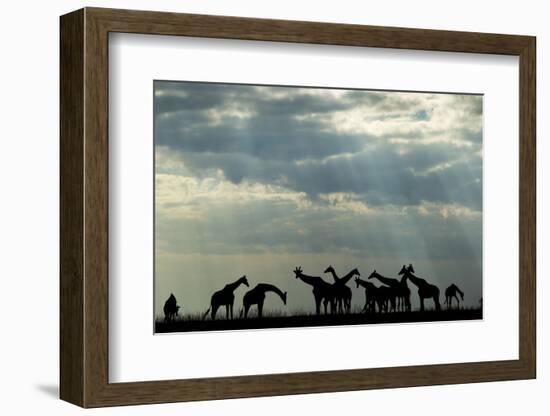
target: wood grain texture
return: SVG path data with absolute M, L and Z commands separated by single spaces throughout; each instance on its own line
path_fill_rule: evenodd
M 531 377 L 536 378 L 536 41 L 533 37 L 530 43 L 523 49 L 520 55 L 520 102 L 519 106 L 520 122 L 520 137 L 519 150 L 520 154 L 519 193 L 520 198 L 519 215 L 519 236 L 520 240 L 519 249 L 519 295 L 520 315 L 519 319 L 520 359 L 528 369 Z
M 84 407 L 90 407 L 341 391 L 534 378 L 536 373 L 535 296 L 536 203 L 535 184 L 535 37 L 304 22 L 88 8 L 61 17 L 61 398 Z M 519 360 L 335 371 L 127 383 L 108 383 L 108 49 L 108 32 L 116 32 L 289 42 L 513 55 L 520 56 L 520 268 L 519 272 L 520 314 Z
M 83 208 L 84 186 L 83 182 L 84 160 L 83 154 L 84 104 L 84 80 L 83 76 L 84 62 L 84 11 L 78 11 L 61 19 L 60 26 L 61 35 L 60 40 L 60 398 L 79 405 L 84 405 L 83 379 L 85 372 L 83 356 L 84 346 L 84 318 L 83 309 L 84 299 L 83 276 L 84 235 L 83 222 L 84 213 Z

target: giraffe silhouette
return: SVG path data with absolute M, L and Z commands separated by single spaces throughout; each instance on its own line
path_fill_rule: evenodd
M 349 313 L 351 309 L 352 290 L 346 285 L 355 275 L 360 276 L 360 274 L 357 268 L 352 270 L 342 278 L 338 277 L 332 265 L 331 264 L 323 273 L 331 273 L 334 281 L 333 286 L 334 290 L 334 294 L 337 310 L 341 313 L 345 312 Z
M 414 275 L 413 273 L 415 272 L 411 263 L 407 268 L 404 264 L 398 275 L 403 275 L 404 280 L 409 279 L 418 289 L 418 293 L 420 301 L 420 310 L 424 312 L 424 299 L 433 299 L 436 311 L 440 311 L 441 309 L 440 303 L 439 301 L 440 291 L 438 287 L 434 285 L 429 283 L 425 280 Z
M 404 277 L 400 280 L 383 276 L 375 270 L 369 275 L 368 279 L 372 279 L 374 278 L 392 289 L 392 293 L 397 299 L 396 308 L 397 310 L 406 311 L 411 311 L 410 295 L 411 293 Z
M 258 311 L 258 317 L 261 318 L 262 316 L 264 301 L 266 296 L 265 293 L 268 292 L 273 292 L 277 294 L 281 299 L 286 306 L 287 298 L 287 292 L 283 293 L 280 289 L 273 285 L 265 283 L 260 283 L 255 287 L 247 292 L 246 292 L 243 298 L 243 302 L 244 318 L 247 318 L 249 310 L 252 305 L 257 305 Z
M 164 322 L 166 323 L 170 322 L 174 322 L 178 313 L 180 306 L 177 305 L 177 301 L 174 295 L 171 293 L 169 297 L 166 301 L 164 305 L 163 310 L 165 317 Z
M 445 291 L 445 303 L 449 309 L 452 307 L 452 301 L 453 297 L 456 299 L 457 303 L 457 308 L 460 308 L 460 302 L 457 293 L 459 294 L 462 300 L 464 300 L 464 294 L 453 282 Z
M 378 312 L 388 312 L 388 302 L 392 302 L 395 304 L 395 297 L 391 293 L 391 289 L 386 286 L 382 286 L 378 287 L 372 283 L 368 281 L 357 278 L 355 280 L 357 288 L 361 287 L 365 288 L 365 305 L 362 312 L 372 313 L 376 312 L 376 306 L 378 306 Z
M 224 288 L 216 292 L 212 295 L 211 300 L 210 306 L 203 316 L 203 321 L 211 310 L 211 319 L 214 320 L 218 309 L 221 305 L 226 307 L 226 319 L 233 318 L 233 306 L 235 297 L 233 292 L 242 284 L 246 285 L 248 288 L 249 284 L 245 274 L 244 276 L 232 283 L 226 284 Z
M 324 310 L 325 314 L 327 314 L 327 305 L 330 304 L 331 312 L 334 312 L 335 306 L 333 285 L 325 281 L 321 277 L 315 276 L 309 276 L 304 274 L 301 267 L 296 267 L 294 271 L 296 278 L 313 287 L 312 292 L 314 297 L 316 310 L 316 314 L 318 315 L 322 312 L 320 310 L 321 302 L 323 302 Z

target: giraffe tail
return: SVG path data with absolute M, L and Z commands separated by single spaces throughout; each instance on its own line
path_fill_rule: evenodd
M 203 316 L 202 320 L 205 320 L 207 316 L 211 309 L 211 308 L 210 306 Z

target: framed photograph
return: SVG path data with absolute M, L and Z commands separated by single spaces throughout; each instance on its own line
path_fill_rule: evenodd
M 61 306 L 61 399 L 85 407 L 92 407 L 523 379 L 536 377 L 535 288 L 535 159 L 535 37 L 90 8 L 61 16 Z

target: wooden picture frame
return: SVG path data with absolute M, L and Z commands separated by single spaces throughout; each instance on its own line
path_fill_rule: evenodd
M 86 8 L 62 16 L 60 20 L 61 107 L 60 200 L 60 395 L 62 399 L 83 407 L 93 407 L 327 392 L 536 378 L 536 274 L 536 151 L 535 147 L 536 111 L 536 41 L 534 37 L 522 36 L 274 20 L 91 8 Z M 515 360 L 330 371 L 127 383 L 109 383 L 108 374 L 108 167 L 108 36 L 109 32 L 116 32 L 269 41 L 508 55 L 518 56 L 520 71 L 519 89 L 520 152 L 519 209 L 519 359 Z

